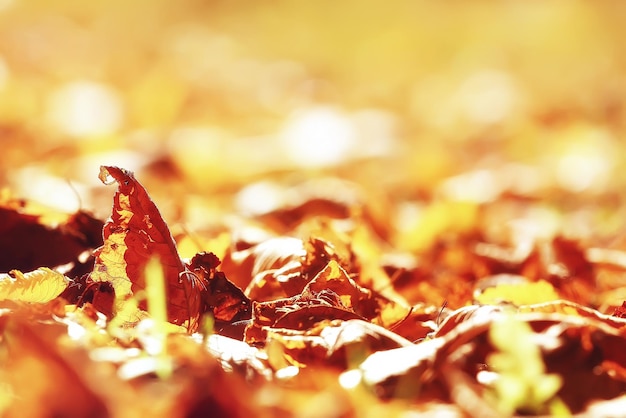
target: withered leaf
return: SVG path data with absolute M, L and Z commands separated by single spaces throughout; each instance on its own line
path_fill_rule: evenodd
M 77 212 L 69 217 L 65 223 L 55 227 L 45 225 L 40 222 L 40 216 L 22 213 L 21 206 L 16 202 L 0 208 L 0 272 L 7 272 L 13 269 L 24 271 L 30 271 L 42 267 L 54 267 L 73 262 L 79 263 L 79 256 L 86 251 L 91 251 L 103 244 L 101 234 L 103 222 L 84 211 Z
M 224 369 L 229 371 L 238 370 L 248 377 L 252 374 L 255 376 L 261 376 L 265 379 L 269 379 L 272 372 L 267 362 L 266 356 L 260 349 L 253 347 L 242 341 L 218 334 L 210 335 L 206 340 L 205 345 L 208 351 L 220 361 Z
M 392 301 L 376 292 L 359 285 L 336 260 L 332 260 L 311 280 L 310 280 L 303 291 L 321 292 L 327 289 L 336 293 L 345 307 L 352 310 L 361 317 L 383 326 L 388 327 L 402 319 L 409 313 L 410 307 Z
M 195 255 L 187 266 L 194 275 L 202 280 L 206 287 L 201 294 L 203 304 L 202 312 L 210 312 L 215 320 L 215 328 L 218 333 L 239 338 L 243 335 L 243 326 L 241 322 L 251 318 L 251 302 L 239 288 L 229 280 L 223 272 L 216 270 L 221 261 L 212 253 L 201 252 Z
M 269 360 L 275 368 L 293 365 L 300 367 L 309 367 L 313 366 L 334 367 L 343 370 L 357 365 L 372 353 L 411 345 L 411 342 L 384 328 L 360 319 L 336 319 L 320 321 L 314 326 L 304 330 L 299 330 L 288 327 L 267 328 L 268 342 L 265 350 L 271 354 Z
M 116 310 L 119 310 L 127 297 L 145 289 L 145 266 L 151 258 L 157 257 L 163 268 L 166 284 L 168 319 L 172 323 L 185 326 L 191 331 L 196 330 L 201 306 L 200 288 L 204 285 L 196 276 L 188 272 L 178 254 L 174 240 L 158 209 L 143 186 L 135 179 L 133 173 L 117 167 L 101 166 L 99 178 L 104 183 L 118 182 L 118 189 L 114 197 L 112 215 L 103 228 L 104 245 L 95 252 L 96 262 L 91 278 L 94 282 L 103 281 L 112 283 L 116 294 Z M 139 305 L 143 310 L 146 306 L 145 301 L 141 301 Z
M 558 394 L 572 413 L 582 412 L 596 399 L 611 399 L 626 389 L 626 358 L 621 328 L 626 324 L 624 320 L 607 321 L 607 316 L 590 312 L 583 322 L 577 314 L 535 311 L 520 313 L 486 310 L 484 314 L 468 315 L 479 312 L 478 306 L 471 310 L 459 310 L 466 318 L 444 327 L 449 331 L 439 333 L 434 337 L 414 345 L 372 354 L 358 368 L 363 383 L 373 388 L 381 396 L 406 396 L 423 399 L 430 396 L 445 397 L 445 393 L 453 394 L 453 401 L 460 402 L 459 407 L 471 415 L 480 415 L 480 411 L 491 410 L 487 399 L 481 395 L 489 386 L 489 381 L 482 377 L 485 373 L 493 375 L 498 371 L 490 369 L 488 359 L 494 348 L 487 336 L 492 323 L 512 316 L 516 321 L 526 322 L 539 337 L 532 340 L 541 350 L 547 373 L 560 375 L 564 386 Z M 480 404 L 465 404 L 466 396 L 457 397 L 461 390 L 473 392 Z M 413 388 L 412 392 L 406 392 L 406 388 Z M 447 389 L 441 393 L 441 386 Z
M 0 301 L 7 300 L 42 303 L 48 302 L 56 297 L 64 291 L 68 285 L 69 280 L 62 274 L 48 268 L 43 267 L 33 271 L 25 273 L 15 270 L 10 271 L 8 274 L 0 274 Z
M 247 296 L 254 300 L 262 301 L 291 296 L 299 293 L 306 283 L 302 277 L 302 263 L 306 253 L 302 240 L 291 237 L 275 237 L 266 240 L 244 249 L 232 249 L 226 254 L 224 266 L 224 270 L 228 277 L 232 278 L 233 282 L 244 288 Z
M 265 302 L 253 302 L 253 311 L 252 320 L 245 330 L 245 341 L 251 344 L 264 344 L 268 328 L 286 328 L 300 330 L 312 328 L 316 323 L 324 320 L 341 319 L 345 320 L 362 318 L 350 308 L 345 306 L 342 302 L 339 295 L 329 289 L 318 292 L 306 288 L 301 294 L 290 298 L 286 298 Z
M 224 270 L 228 277 L 236 284 L 244 288 L 247 296 L 256 301 L 265 301 L 294 296 L 300 293 L 311 279 L 316 275 L 332 260 L 337 260 L 331 243 L 317 238 L 311 238 L 305 241 L 297 238 L 283 236 L 270 238 L 254 245 L 243 249 L 232 249 L 226 254 Z
M 110 282 L 94 282 L 90 281 L 86 286 L 80 297 L 78 299 L 76 303 L 79 308 L 87 304 L 89 304 L 98 311 L 110 318 L 114 315 L 115 299 L 115 290 Z

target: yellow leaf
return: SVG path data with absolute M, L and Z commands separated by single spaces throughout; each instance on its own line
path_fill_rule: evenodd
M 495 304 L 503 302 L 509 302 L 517 306 L 527 305 L 552 301 L 561 299 L 553 286 L 548 282 L 544 280 L 540 280 L 536 282 L 516 284 L 500 284 L 494 287 L 488 288 L 475 298 L 479 304 Z
M 0 300 L 8 300 L 37 303 L 45 303 L 55 298 L 64 291 L 67 286 L 69 280 L 62 274 L 45 267 L 30 272 L 24 273 L 17 270 L 12 270 L 7 274 L 0 274 Z
M 421 252 L 431 247 L 441 235 L 449 232 L 464 233 L 472 230 L 477 225 L 478 211 L 479 206 L 475 202 L 459 201 L 437 201 L 422 208 L 415 208 L 415 213 L 402 217 L 406 220 L 398 226 L 396 241 L 399 248 L 405 250 L 415 252 Z

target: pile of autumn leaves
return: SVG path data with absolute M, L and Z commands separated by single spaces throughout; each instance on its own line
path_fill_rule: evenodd
M 478 228 L 438 237 L 419 257 L 385 251 L 366 215 L 335 200 L 318 200 L 274 215 L 291 221 L 290 231 L 315 217 L 315 232 L 302 239 L 285 234 L 253 239 L 233 238 L 222 260 L 210 252 L 200 252 L 189 260 L 181 260 L 167 225 L 142 185 L 127 170 L 102 166 L 100 180 L 118 185 L 111 217 L 105 225 L 83 213 L 76 215 L 56 230 L 37 224 L 37 218 L 20 214 L 20 204 L 4 204 L 2 237 L 21 235 L 14 248 L 40 248 L 55 240 L 66 246 L 57 259 L 20 272 L 29 262 L 13 263 L 7 243 L 0 261 L 9 272 L 0 278 L 0 401 L 0 410 L 6 416 L 166 416 L 170 417 L 219 416 L 391 416 L 407 410 L 449 413 L 453 416 L 562 415 L 584 412 L 602 416 L 626 408 L 626 348 L 624 311 L 618 308 L 612 316 L 587 307 L 589 291 L 598 285 L 598 271 L 602 268 L 620 272 L 621 264 L 611 260 L 616 253 L 584 250 L 577 242 L 558 237 L 523 248 L 510 248 L 486 241 Z M 67 263 L 63 270 L 47 268 Z M 103 242 L 94 238 L 101 229 Z

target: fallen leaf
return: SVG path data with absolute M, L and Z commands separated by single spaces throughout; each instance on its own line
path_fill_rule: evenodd
M 16 202 L 9 202 L 0 207 L 0 272 L 7 272 L 14 269 L 24 271 L 30 271 L 42 267 L 54 267 L 74 263 L 80 263 L 79 258 L 84 252 L 90 252 L 102 244 L 101 232 L 103 223 L 86 212 L 80 211 L 66 218 L 64 223 L 56 226 L 52 226 L 41 223 L 40 215 L 27 213 L 23 213 L 22 206 Z
M 48 268 L 43 267 L 30 272 L 24 273 L 14 269 L 7 274 L 0 274 L 0 301 L 7 300 L 36 303 L 43 303 L 48 302 L 55 298 L 65 290 L 70 280 L 62 274 Z
M 216 332 L 224 335 L 242 338 L 245 326 L 243 323 L 251 318 L 251 308 L 252 304 L 249 298 L 245 296 L 244 292 L 228 279 L 224 273 L 216 270 L 221 261 L 212 253 L 201 252 L 195 255 L 187 265 L 188 269 L 205 284 L 206 289 L 201 293 L 203 305 L 202 312 L 208 312 L 212 315 Z
M 267 345 L 265 349 L 270 355 L 269 360 L 276 370 L 286 366 L 308 367 L 334 367 L 341 371 L 358 366 L 366 357 L 375 352 L 410 346 L 411 342 L 384 328 L 360 319 L 328 319 L 301 330 L 291 327 L 279 327 L 275 326 L 267 328 Z
M 332 260 L 310 281 L 309 281 L 303 291 L 316 292 L 321 292 L 326 290 L 330 290 L 337 294 L 345 307 L 352 310 L 360 316 L 380 325 L 387 327 L 398 321 L 403 319 L 410 311 L 410 307 L 395 302 L 371 290 L 359 285 L 339 264 L 336 260 Z
M 497 283 L 493 286 L 488 288 L 477 294 L 475 298 L 478 303 L 483 304 L 496 304 L 506 302 L 516 305 L 527 305 L 561 299 L 557 292 L 551 284 L 543 279 L 536 282 L 514 283 Z
M 302 276 L 302 264 L 306 255 L 306 250 L 302 240 L 291 237 L 274 237 L 240 250 L 232 249 L 227 253 L 224 268 L 227 275 L 232 278 L 233 282 L 243 287 L 247 296 L 254 300 L 260 301 L 271 300 L 277 298 L 293 296 L 301 291 L 307 281 Z
M 168 227 L 145 189 L 134 177 L 133 173 L 117 167 L 102 166 L 99 175 L 100 180 L 106 184 L 117 182 L 119 190 L 115 193 L 112 215 L 103 228 L 104 245 L 95 252 L 96 259 L 94 269 L 90 277 L 93 282 L 103 281 L 112 283 L 116 294 L 115 311 L 120 312 L 127 298 L 145 289 L 145 267 L 150 258 L 157 257 L 163 268 L 166 285 L 168 320 L 173 323 L 187 327 L 190 332 L 196 330 L 200 312 L 200 293 L 203 283 L 186 269 L 176 250 L 176 246 Z M 145 301 L 141 300 L 138 306 L 142 309 L 146 309 Z
M 252 309 L 252 318 L 245 331 L 245 341 L 251 344 L 264 344 L 267 337 L 267 328 L 286 328 L 300 330 L 311 328 L 318 322 L 326 320 L 339 319 L 357 319 L 362 318 L 350 308 L 343 304 L 339 295 L 329 289 L 318 292 L 306 288 L 301 294 L 289 298 L 285 298 L 264 302 L 253 302 Z

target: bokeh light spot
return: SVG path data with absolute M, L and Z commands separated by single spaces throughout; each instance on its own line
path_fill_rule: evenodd
M 287 122 L 283 134 L 283 139 L 287 157 L 299 166 L 308 167 L 318 167 L 335 165 L 345 160 L 355 143 L 355 131 L 350 121 L 338 110 L 328 107 L 319 107 L 296 113 Z
M 98 135 L 104 135 L 113 133 L 121 127 L 123 116 L 121 99 L 113 89 L 105 85 L 88 81 L 74 81 L 62 86 L 51 94 L 47 106 L 47 117 L 50 123 L 64 133 L 76 137 L 88 137 Z

